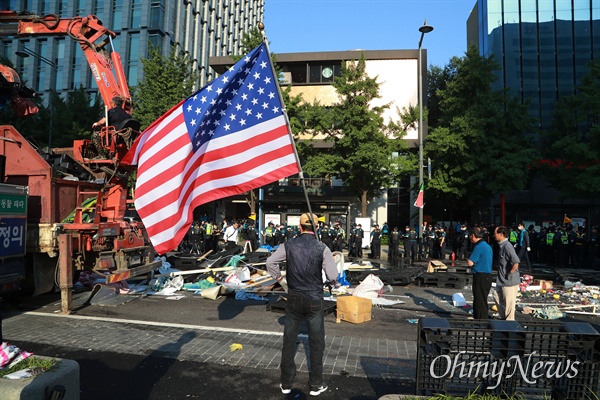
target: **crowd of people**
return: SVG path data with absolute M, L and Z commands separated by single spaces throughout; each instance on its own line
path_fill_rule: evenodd
M 316 226 L 316 238 L 322 242 L 333 252 L 347 249 L 349 257 L 363 258 L 363 249 L 369 248 L 368 256 L 373 259 L 381 259 L 381 242 L 386 242 L 388 246 L 388 260 L 404 258 L 408 262 L 432 259 L 446 260 L 444 259 L 467 260 L 474 246 L 469 237 L 470 228 L 477 227 L 482 229 L 482 240 L 488 243 L 497 252 L 497 244 L 494 238 L 494 231 L 496 227 L 492 224 L 462 222 L 451 226 L 441 224 L 433 225 L 426 222 L 420 231 L 414 226 L 406 226 L 402 232 L 397 226 L 390 229 L 386 222 L 381 228 L 375 223 L 369 233 L 368 241 L 364 244 L 365 232 L 360 224 L 352 224 L 347 233 L 340 220 L 331 223 L 319 222 Z M 532 224 L 526 228 L 522 221 L 507 227 L 508 240 L 514 248 L 521 262 L 521 269 L 529 273 L 533 262 L 556 267 L 593 268 L 600 266 L 600 251 L 597 225 L 592 227 L 589 236 L 585 227 L 571 224 L 556 224 L 552 223 L 537 230 Z M 225 218 L 221 224 L 216 223 L 206 216 L 202 219 L 194 221 L 179 250 L 185 252 L 202 254 L 210 250 L 217 251 L 221 241 L 226 247 L 237 243 L 245 246 L 252 251 L 264 245 L 274 248 L 299 235 L 299 228 L 269 221 L 264 229 L 259 231 L 254 220 L 235 221 Z

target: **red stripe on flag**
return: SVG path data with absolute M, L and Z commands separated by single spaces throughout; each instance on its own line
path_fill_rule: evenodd
M 284 176 L 289 176 L 298 173 L 297 163 L 293 163 L 263 176 L 257 178 L 251 181 L 247 182 L 248 189 L 239 192 L 239 186 L 233 186 L 225 187 L 206 193 L 201 197 L 197 197 L 193 199 L 187 213 L 186 223 L 174 233 L 172 239 L 159 244 L 155 245 L 155 249 L 159 254 L 163 254 L 177 247 L 189 230 L 193 219 L 193 211 L 196 207 L 205 203 L 247 191 L 253 188 L 259 187 L 279 179 L 282 173 L 287 174 Z M 149 235 L 162 232 L 158 225 L 155 225 L 151 228 L 147 228 Z

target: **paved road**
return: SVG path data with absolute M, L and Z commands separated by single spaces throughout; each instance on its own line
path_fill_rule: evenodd
M 70 315 L 61 315 L 58 296 L 28 299 L 18 307 L 5 310 L 4 335 L 7 341 L 38 354 L 76 359 L 82 367 L 82 399 L 130 398 L 137 399 L 187 398 L 192 392 L 200 398 L 210 394 L 214 399 L 215 384 L 226 398 L 247 394 L 238 387 L 248 388 L 250 398 L 283 398 L 278 389 L 279 366 L 284 314 L 266 311 L 265 302 L 236 300 L 223 298 L 214 301 L 203 299 L 188 293 L 183 299 L 174 301 L 156 296 L 141 298 L 115 307 L 83 306 Z M 407 322 L 408 317 L 415 318 L 415 311 L 377 308 L 373 310 L 373 320 L 364 324 L 336 323 L 334 314 L 326 316 L 326 338 L 325 369 L 332 390 L 322 398 L 375 399 L 387 393 L 414 393 L 414 377 L 416 354 L 416 326 Z M 301 398 L 307 394 L 307 336 L 302 332 L 298 341 L 297 363 L 300 373 L 296 381 L 297 387 L 290 398 Z M 234 343 L 242 344 L 243 350 L 230 352 L 229 346 Z M 167 389 L 175 393 L 165 398 Z M 145 378 L 143 372 L 151 370 L 151 374 Z M 199 374 L 206 371 L 211 378 Z
M 265 399 L 285 398 L 278 390 L 280 353 L 283 327 L 283 314 L 267 311 L 266 302 L 250 300 L 238 301 L 230 297 L 210 301 L 188 292 L 178 301 L 159 296 L 119 298 L 123 304 L 112 306 L 85 305 L 89 292 L 74 295 L 77 306 L 72 315 L 60 315 L 60 300 L 56 294 L 24 299 L 14 306 L 5 305 L 4 335 L 6 340 L 37 354 L 75 359 L 81 366 L 81 399 L 135 399 L 242 398 Z M 414 393 L 417 346 L 417 326 L 409 321 L 421 317 L 467 318 L 467 310 L 451 306 L 452 293 L 463 292 L 469 300 L 469 290 L 409 286 L 396 286 L 386 298 L 400 300 L 405 303 L 387 307 L 374 307 L 372 320 L 363 324 L 337 323 L 333 314 L 326 316 L 326 335 L 325 370 L 331 390 L 319 397 L 335 399 L 376 399 L 388 393 Z M 306 336 L 303 332 L 298 339 L 297 363 L 300 371 L 294 391 L 287 398 L 305 398 L 308 391 Z M 229 346 L 234 343 L 242 344 L 243 349 L 231 353 Z M 269 296 L 269 303 L 276 302 L 278 295 Z M 531 318 L 520 314 L 517 319 Z

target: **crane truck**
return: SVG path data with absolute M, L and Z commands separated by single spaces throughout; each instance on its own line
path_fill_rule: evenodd
M 120 164 L 133 140 L 139 133 L 139 123 L 132 119 L 118 131 L 112 126 L 102 126 L 96 133 L 101 140 L 75 139 L 72 148 L 59 152 L 45 152 L 33 145 L 11 125 L 0 125 L 0 165 L 2 183 L 28 188 L 26 235 L 26 281 L 38 295 L 60 287 L 62 313 L 69 313 L 72 307 L 72 287 L 80 271 L 91 270 L 98 272 L 107 284 L 150 273 L 160 266 L 142 223 L 136 216 L 129 187 L 135 171 Z M 112 41 L 116 34 L 103 26 L 96 16 L 61 18 L 55 15 L 40 16 L 26 12 L 0 11 L 0 35 L 17 36 L 67 36 L 77 41 L 85 55 L 104 103 L 107 107 L 116 95 L 124 100 L 124 108 L 130 115 L 133 108 L 120 56 L 113 48 Z M 2 76 L 0 89 L 12 94 L 15 111 L 30 115 L 37 110 L 26 103 L 32 91 L 22 87 L 17 74 L 7 66 L 0 66 Z

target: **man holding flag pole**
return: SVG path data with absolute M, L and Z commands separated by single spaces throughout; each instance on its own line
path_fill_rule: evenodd
M 315 232 L 317 223 L 312 212 L 297 152 L 276 76 L 270 57 L 267 39 L 263 32 L 263 42 L 216 79 L 187 99 L 182 101 L 153 123 L 140 135 L 121 163 L 138 166 L 135 193 L 135 205 L 156 251 L 163 254 L 177 247 L 193 222 L 193 208 L 208 202 L 249 191 L 294 174 L 299 173 L 308 208 L 305 230 Z M 324 318 L 322 299 L 318 302 L 312 301 L 309 309 L 315 330 L 309 332 L 311 351 L 310 395 L 316 396 L 328 389 L 323 380 Z M 284 333 L 284 343 L 295 343 L 297 319 L 307 317 L 303 299 L 306 294 L 296 279 L 291 282 L 290 291 L 296 301 L 286 309 L 286 327 Z M 334 261 L 331 253 L 319 248 L 320 242 L 303 240 L 297 247 L 292 239 L 288 245 L 290 251 L 300 255 L 307 244 L 322 257 L 319 266 L 325 269 L 331 282 L 335 284 Z M 282 393 L 289 393 L 295 372 L 291 348 L 288 344 L 282 351 L 282 371 Z M 307 283 L 311 297 L 320 290 L 322 296 L 323 280 Z M 297 257 L 295 265 L 303 265 L 305 260 Z M 314 309 L 313 303 L 321 306 L 320 312 Z M 296 277 L 303 280 L 300 269 Z M 263 31 L 264 25 L 259 22 L 259 29 Z

